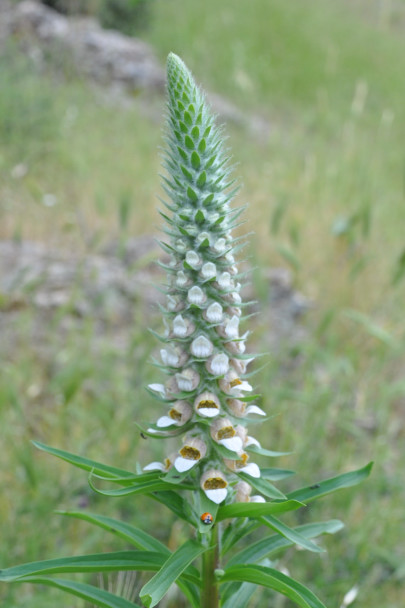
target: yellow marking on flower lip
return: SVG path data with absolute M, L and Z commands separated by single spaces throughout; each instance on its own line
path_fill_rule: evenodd
M 166 471 L 167 470 L 171 467 L 172 463 L 173 462 L 169 459 L 171 458 L 165 458 L 164 463 Z
M 218 409 L 218 405 L 212 400 L 203 400 L 199 402 L 197 406 L 197 409 L 210 408 Z
M 241 456 L 241 459 L 236 461 L 235 462 L 238 468 L 243 467 L 245 466 L 247 461 L 248 461 L 249 456 L 245 453 L 244 452 Z
M 180 421 L 182 417 L 182 415 L 179 411 L 174 408 L 172 408 L 169 412 L 169 417 L 176 421 Z
M 201 454 L 199 450 L 190 446 L 183 446 L 185 447 L 181 448 L 179 452 L 182 457 L 187 459 L 194 460 L 198 460 L 201 458 Z
M 208 490 L 221 489 L 227 487 L 227 483 L 226 480 L 219 477 L 214 477 L 206 480 L 203 485 L 204 489 L 204 490 Z
M 219 440 L 224 439 L 230 438 L 235 436 L 236 432 L 233 427 L 229 426 L 227 426 L 220 429 L 217 434 Z
M 241 385 L 242 383 L 242 381 L 238 378 L 235 379 L 229 382 L 230 387 L 233 388 L 236 386 Z

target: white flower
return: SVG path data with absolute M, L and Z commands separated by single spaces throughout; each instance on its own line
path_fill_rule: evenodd
M 214 263 L 210 262 L 206 262 L 202 267 L 200 273 L 201 271 L 201 274 L 202 278 L 207 280 L 215 277 L 216 275 L 216 267 Z
M 244 392 L 252 392 L 252 387 L 247 381 L 241 380 L 235 370 L 232 367 L 225 376 L 225 377 L 219 380 L 219 385 L 222 391 L 228 394 L 233 396 L 238 397 L 242 396 Z
M 223 309 L 221 305 L 217 302 L 213 302 L 204 312 L 204 317 L 210 322 L 214 323 L 218 323 L 222 320 L 223 314 Z
M 201 358 L 205 358 L 211 355 L 213 350 L 213 345 L 210 340 L 208 340 L 205 336 L 201 335 L 196 338 L 192 341 L 190 348 L 191 353 L 196 357 Z
M 204 293 L 201 288 L 197 286 L 194 286 L 190 289 L 189 289 L 187 297 L 189 302 L 193 304 L 199 305 L 203 303 L 205 301 L 206 297 Z
M 186 436 L 184 440 L 184 446 L 179 451 L 179 455 L 174 462 L 174 466 L 178 472 L 188 471 L 197 464 L 200 459 L 204 458 L 207 450 L 206 444 L 200 439 L 196 437 L 190 437 Z
M 242 299 L 238 292 L 233 292 L 230 294 L 231 300 L 232 302 L 236 304 L 240 304 L 242 301 Z
M 177 297 L 178 296 L 174 297 L 168 294 L 167 299 L 167 309 L 172 312 L 180 310 L 184 307 L 184 302 Z
M 248 463 L 249 456 L 244 452 L 240 454 L 240 459 L 236 460 L 224 459 L 226 466 L 235 472 L 243 472 L 255 478 L 260 478 L 260 469 L 256 463 Z
M 220 470 L 210 469 L 202 475 L 200 482 L 200 486 L 206 495 L 208 499 L 217 504 L 219 504 L 225 500 L 227 493 L 227 486 L 228 484 L 225 477 Z
M 243 442 L 241 438 L 237 433 L 230 420 L 226 418 L 218 418 L 210 425 L 210 433 L 212 438 L 218 443 L 230 450 L 239 453 L 243 446 Z
M 160 394 L 162 397 L 166 397 L 166 390 L 164 385 L 163 384 L 159 384 L 155 383 L 153 384 L 149 384 L 148 387 L 151 390 L 155 392 Z
M 187 401 L 181 400 L 177 400 L 172 406 L 167 416 L 160 417 L 157 421 L 157 427 L 162 428 L 174 425 L 182 426 L 192 417 L 193 411 L 191 405 Z
M 206 366 L 209 372 L 216 376 L 222 376 L 228 372 L 229 366 L 229 357 L 224 353 L 219 353 L 214 356 L 207 361 Z
M 186 251 L 187 247 L 187 243 L 181 239 L 177 239 L 175 243 L 175 247 L 178 252 L 182 252 Z
M 262 409 L 255 405 L 246 406 L 246 403 L 237 399 L 227 399 L 227 405 L 230 411 L 234 416 L 238 417 L 242 417 L 246 416 L 250 414 L 255 414 L 265 416 L 266 414 Z
M 200 257 L 195 251 L 189 250 L 186 255 L 185 259 L 188 265 L 195 269 L 199 267 L 201 263 L 201 259 Z
M 176 373 L 175 376 L 178 388 L 182 391 L 186 391 L 189 392 L 194 390 L 198 385 L 200 381 L 200 376 L 195 370 L 191 368 L 187 368 L 180 373 Z
M 206 391 L 196 397 L 194 404 L 195 411 L 201 416 L 210 418 L 217 416 L 220 412 L 220 402 L 217 396 L 213 393 Z
M 173 465 L 174 461 L 176 457 L 176 454 L 173 454 L 168 457 L 166 457 L 163 463 L 155 461 L 150 463 L 144 467 L 143 468 L 144 471 L 155 471 L 153 470 L 168 471 Z

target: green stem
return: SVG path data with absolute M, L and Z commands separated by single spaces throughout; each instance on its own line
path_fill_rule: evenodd
M 219 608 L 219 589 L 214 572 L 219 566 L 219 551 L 218 524 L 212 528 L 211 536 L 209 542 L 211 548 L 203 554 L 203 568 L 202 572 L 203 588 L 201 594 L 201 608 Z

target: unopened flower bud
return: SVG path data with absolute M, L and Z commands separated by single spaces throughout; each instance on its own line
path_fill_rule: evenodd
M 173 321 L 173 336 L 181 338 L 186 337 L 192 334 L 195 330 L 195 326 L 193 322 L 186 318 L 185 320 L 181 315 L 177 315 Z
M 222 307 L 218 302 L 214 302 L 204 311 L 203 315 L 206 320 L 212 323 L 217 323 L 221 322 L 223 315 L 223 311 Z
M 225 375 L 229 368 L 229 357 L 224 353 L 219 353 L 209 359 L 206 363 L 206 367 L 209 372 L 215 376 L 220 376 Z
M 202 267 L 200 272 L 203 279 L 208 280 L 214 278 L 216 275 L 216 268 L 215 264 L 211 262 L 206 262 Z
M 198 358 L 207 358 L 212 354 L 213 350 L 213 345 L 210 340 L 208 340 L 205 336 L 201 335 L 194 339 L 190 346 L 190 350 L 193 355 Z
M 182 288 L 187 286 L 191 284 L 191 279 L 182 271 L 178 271 L 176 275 L 176 280 L 175 282 L 178 287 Z
M 251 486 L 246 482 L 245 481 L 241 481 L 235 486 L 236 492 L 235 501 L 238 502 L 249 502 L 250 495 L 252 490 Z
M 194 269 L 198 269 L 201 264 L 201 258 L 195 251 L 191 250 L 187 252 L 185 260 L 187 264 L 193 268 Z
M 200 375 L 195 370 L 191 368 L 187 368 L 180 373 L 176 373 L 175 376 L 178 388 L 182 391 L 186 391 L 189 392 L 195 390 L 199 384 L 200 380 Z
M 196 286 L 193 286 L 188 292 L 187 297 L 189 302 L 196 305 L 200 305 L 204 303 L 206 299 L 206 295 L 205 294 L 200 287 Z

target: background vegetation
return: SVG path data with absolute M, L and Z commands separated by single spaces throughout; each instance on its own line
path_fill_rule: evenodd
M 330 608 L 340 608 L 345 593 L 356 584 L 360 590 L 354 606 L 400 608 L 403 604 L 405 544 L 402 540 L 404 499 L 404 324 L 403 320 L 405 247 L 404 240 L 405 2 L 360 0 L 277 0 L 223 1 L 154 0 L 150 7 L 149 24 L 141 36 L 153 44 L 162 62 L 170 49 L 183 57 L 205 88 L 220 93 L 251 115 L 257 115 L 269 122 L 269 135 L 256 136 L 242 126 L 228 125 L 229 141 L 244 187 L 238 202 L 248 200 L 247 227 L 256 232 L 250 252 L 259 269 L 254 278 L 264 311 L 268 304 L 264 275 L 266 267 L 290 266 L 296 286 L 316 303 L 306 321 L 310 338 L 288 352 L 273 353 L 257 381 L 264 394 L 264 408 L 277 416 L 256 433 L 275 449 L 294 449 L 279 465 L 298 470 L 295 486 L 376 461 L 373 477 L 359 488 L 325 499 L 301 514 L 303 521 L 338 517 L 346 523 L 344 532 L 326 542 L 327 556 L 290 551 L 280 562 L 297 578 L 310 585 Z M 155 448 L 142 441 L 130 421 L 149 419 L 153 405 L 143 388 L 155 373 L 146 361 L 155 347 L 138 312 L 127 351 L 116 350 L 109 342 L 93 344 L 94 319 L 85 319 L 81 331 L 58 332 L 63 313 L 49 320 L 49 333 L 41 350 L 32 339 L 33 312 L 25 308 L 20 314 L 17 348 L 5 356 L 0 373 L 0 477 L 1 565 L 74 553 L 122 548 L 122 544 L 86 526 L 51 514 L 53 509 L 88 506 L 89 510 L 124 516 L 177 546 L 185 532 L 157 511 L 152 514 L 139 499 L 105 500 L 89 492 L 85 475 L 35 452 L 28 443 L 31 438 L 124 467 L 149 461 Z M 0 100 L 0 239 L 37 240 L 68 251 L 94 252 L 104 242 L 122 235 L 122 200 L 132 201 L 125 236 L 156 232 L 160 125 L 146 120 L 138 105 L 122 110 L 103 104 L 91 88 L 72 75 L 67 60 L 37 74 L 24 57 L 12 50 L 0 58 L 3 85 Z M 0 588 L 0 602 L 6 608 L 52 608 L 58 603 L 74 608 L 82 605 L 50 591 L 24 587 Z M 255 348 L 266 349 L 265 313 L 255 332 Z M 250 607 L 268 605 L 257 595 Z M 279 487 L 287 490 L 293 484 L 289 480 Z M 54 194 L 52 207 L 45 195 Z

